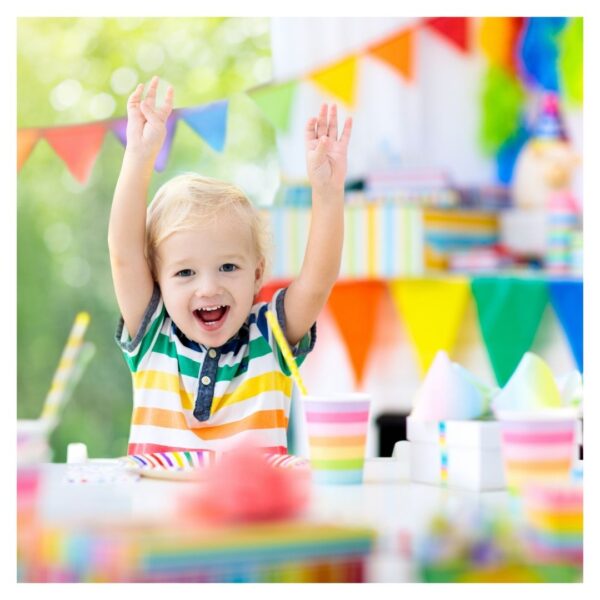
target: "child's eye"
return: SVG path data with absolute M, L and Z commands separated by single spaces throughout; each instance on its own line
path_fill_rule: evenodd
M 190 277 L 192 274 L 193 276 L 193 271 L 190 269 L 182 269 L 175 274 L 175 277 Z
M 220 271 L 225 272 L 233 272 L 237 270 L 238 268 L 237 266 L 231 263 L 225 263 L 220 267 Z

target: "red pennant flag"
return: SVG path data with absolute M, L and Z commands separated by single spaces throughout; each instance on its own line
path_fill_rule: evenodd
M 17 132 L 17 170 L 19 171 L 28 158 L 40 137 L 40 133 L 38 129 L 19 129 Z
M 413 80 L 413 29 L 408 29 L 393 37 L 373 46 L 368 50 L 370 54 L 382 60 L 399 72 L 408 80 Z
M 89 176 L 101 147 L 106 131 L 106 125 L 102 123 L 93 123 L 84 125 L 48 129 L 44 131 L 44 136 L 57 154 L 65 163 L 72 175 L 81 183 L 85 183 Z
M 328 306 L 344 340 L 351 362 L 354 371 L 357 387 L 361 386 L 368 358 L 375 338 L 375 328 L 381 300 L 386 291 L 386 284 L 382 281 L 368 280 L 366 281 L 348 281 L 336 283 L 329 298 Z
M 470 48 L 469 18 L 465 17 L 438 17 L 426 20 L 426 25 L 440 34 L 445 38 L 456 46 L 460 50 L 464 52 L 468 52 Z
M 292 281 L 291 279 L 273 279 L 263 285 L 256 298 L 255 302 L 270 302 L 274 294 L 278 289 L 288 287 Z

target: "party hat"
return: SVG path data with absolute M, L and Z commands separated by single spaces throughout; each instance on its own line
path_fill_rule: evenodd
M 567 141 L 567 137 L 566 132 L 559 108 L 558 98 L 555 94 L 547 93 L 542 97 L 541 104 L 541 108 L 533 127 L 533 138 L 540 140 L 556 140 Z
M 492 402 L 494 412 L 503 411 L 534 411 L 559 408 L 563 406 L 559 389 L 552 372 L 548 365 L 541 358 L 535 354 L 528 352 L 525 353 L 513 374 L 505 386 L 494 398 Z
M 414 408 L 410 416 L 420 420 L 436 421 L 477 419 L 485 413 L 486 405 L 485 398 L 471 374 L 457 364 L 451 362 L 447 354 L 443 351 L 438 351 L 414 399 Z

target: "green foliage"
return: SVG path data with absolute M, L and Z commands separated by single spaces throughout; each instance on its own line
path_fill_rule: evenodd
M 271 74 L 269 24 L 265 18 L 163 18 L 159 19 L 57 18 L 23 18 L 18 20 L 18 127 L 38 127 L 78 123 L 124 116 L 127 97 L 139 81 L 148 82 L 154 73 L 162 77 L 158 95 L 169 83 L 175 87 L 175 107 L 195 106 L 229 97 L 230 103 L 226 150 L 218 155 L 180 120 L 167 169 L 155 175 L 150 195 L 171 176 L 190 170 L 238 183 L 257 204 L 270 204 L 279 185 L 274 133 L 255 105 L 241 92 L 268 81 Z M 106 239 L 108 215 L 124 149 L 109 132 L 88 183 L 79 185 L 45 141 L 39 142 L 19 174 L 17 206 L 17 314 L 18 418 L 37 418 L 76 313 L 85 309 L 92 316 L 86 338 L 95 344 L 97 352 L 70 400 L 51 439 L 55 460 L 64 461 L 68 442 L 86 442 L 91 457 L 119 456 L 125 453 L 132 407 L 130 375 L 114 339 L 118 310 L 112 287 Z

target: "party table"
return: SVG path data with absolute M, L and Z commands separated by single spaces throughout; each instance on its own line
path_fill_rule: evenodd
M 400 442 L 393 458 L 373 458 L 366 461 L 364 483 L 360 485 L 312 485 L 309 507 L 299 518 L 284 525 L 295 541 L 312 536 L 316 545 L 345 556 L 344 570 L 337 574 L 342 581 L 393 582 L 419 581 L 412 544 L 425 531 L 433 516 L 446 508 L 509 510 L 510 498 L 505 490 L 479 493 L 414 483 L 408 477 L 408 446 Z M 38 528 L 46 532 L 36 551 L 50 556 L 63 553 L 63 560 L 75 564 L 98 559 L 98 543 L 90 550 L 90 539 L 102 538 L 112 561 L 126 560 L 126 551 L 109 535 L 123 525 L 134 523 L 154 531 L 154 539 L 148 532 L 143 539 L 156 545 L 158 536 L 168 536 L 169 523 L 176 519 L 180 495 L 189 486 L 189 482 L 159 480 L 150 478 L 129 479 L 118 474 L 115 460 L 95 460 L 83 465 L 46 463 L 42 465 L 37 505 Z M 274 573 L 272 581 L 303 581 L 305 576 L 288 570 L 287 574 Z M 252 581 L 252 571 L 244 571 L 238 564 L 237 581 Z M 75 577 L 71 570 L 58 575 L 55 570 L 50 579 L 70 581 Z M 260 537 L 248 536 L 245 543 L 255 544 L 255 556 L 261 555 Z M 110 576 L 95 577 L 86 571 L 88 580 L 101 580 Z M 25 582 L 28 578 L 26 568 L 21 575 Z M 155 548 L 152 561 L 161 553 Z M 238 562 L 248 559 L 237 553 Z M 44 569 L 36 578 L 44 580 Z M 273 528 L 268 535 L 279 535 Z M 241 544 L 236 533 L 236 545 Z

